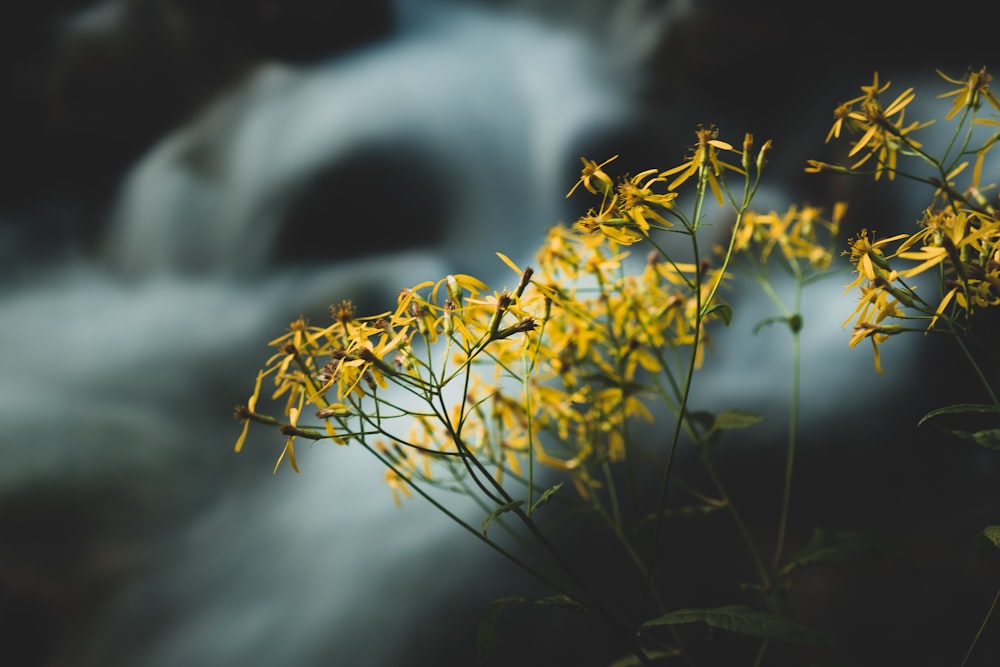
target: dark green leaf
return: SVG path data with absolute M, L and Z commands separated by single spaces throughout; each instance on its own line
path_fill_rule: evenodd
M 694 608 L 678 610 L 642 624 L 639 630 L 658 626 L 702 622 L 708 626 L 755 637 L 792 642 L 816 644 L 832 644 L 831 640 L 822 634 L 795 623 L 780 614 L 757 611 L 743 605 L 731 605 L 722 607 L 707 609 Z
M 552 487 L 544 491 L 537 501 L 529 508 L 529 514 L 531 514 L 540 507 L 548 502 L 551 498 L 553 494 L 563 486 L 563 482 L 560 482 Z
M 963 415 L 967 417 L 979 415 L 1000 415 L 1000 408 L 994 405 L 972 404 L 958 404 L 937 409 L 928 413 L 918 422 L 918 426 L 929 423 L 944 432 L 954 437 L 970 441 L 990 449 L 1000 450 L 1000 428 L 989 428 L 978 430 L 968 430 L 951 428 L 941 424 L 938 418 L 947 415 Z
M 973 441 L 980 445 L 990 449 L 1000 450 L 1000 429 L 989 429 L 965 434 L 959 437 L 964 437 Z
M 787 563 L 782 570 L 782 574 L 787 574 L 801 567 L 810 565 L 849 560 L 872 554 L 877 550 L 873 543 L 862 534 L 851 531 L 841 531 L 829 532 L 818 529 L 814 531 L 812 540 Z
M 705 516 L 726 508 L 727 504 L 722 501 L 716 501 L 716 504 L 710 503 L 691 505 L 684 505 L 670 509 L 666 509 L 663 513 L 663 519 L 680 518 L 684 518 L 698 516 Z M 647 513 L 640 518 L 640 524 L 655 524 L 658 520 L 658 515 L 654 513 Z
M 787 317 L 781 316 L 775 316 L 763 319 L 756 324 L 752 330 L 753 335 L 759 333 L 763 328 L 772 324 L 783 323 L 787 324 L 793 333 L 797 333 L 802 330 L 803 320 L 801 314 L 796 314 Z
M 772 316 L 759 321 L 753 328 L 751 333 L 756 334 L 761 330 L 766 327 L 777 323 L 786 322 L 787 318 L 779 316 Z
M 989 525 L 980 532 L 991 544 L 1000 550 L 1000 525 Z
M 737 410 L 727 410 L 720 413 L 716 418 L 713 425 L 712 430 L 726 430 L 746 428 L 762 421 L 764 417 L 754 413 Z
M 716 303 L 704 311 L 704 315 L 707 316 L 714 313 L 719 316 L 727 327 L 730 325 L 732 318 L 732 309 L 729 305 L 722 303 Z
M 1000 408 L 994 405 L 972 404 L 958 404 L 936 409 L 929 412 L 918 422 L 918 426 L 941 415 L 952 414 L 1000 414 Z
M 704 430 L 710 429 L 716 420 L 716 416 L 712 412 L 701 410 L 689 410 L 687 413 L 687 419 L 694 425 Z
M 973 432 L 966 431 L 948 428 L 937 425 L 939 429 L 955 437 L 962 439 L 971 441 L 987 448 L 1000 450 L 1000 429 L 991 429 Z
M 975 535 L 972 541 L 972 546 L 975 552 L 982 558 L 988 562 L 996 564 L 1000 562 L 1000 525 L 989 525 Z
M 707 411 L 688 411 L 687 416 L 698 434 L 697 439 L 698 444 L 711 444 L 718 440 L 721 431 L 746 428 L 763 421 L 764 417 L 750 412 L 738 410 L 727 410 L 716 415 Z
M 523 504 L 524 500 L 515 500 L 498 507 L 485 518 L 482 524 L 482 531 L 485 537 L 488 527 L 493 520 L 502 514 L 515 509 Z

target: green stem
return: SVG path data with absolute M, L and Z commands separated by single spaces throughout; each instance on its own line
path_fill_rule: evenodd
M 989 381 L 984 374 L 969 349 L 962 335 L 956 335 L 955 338 L 963 354 L 969 362 L 976 375 L 979 379 L 994 405 L 1000 407 L 1000 402 Z
M 695 369 L 703 319 L 703 306 L 701 300 L 701 291 L 702 269 L 698 255 L 697 240 L 692 235 L 695 267 L 695 289 L 696 309 L 692 345 L 687 371 L 678 407 L 677 417 L 671 437 L 667 460 L 664 468 L 660 496 L 658 503 L 651 550 L 645 581 L 645 588 L 652 590 L 652 580 L 656 569 L 662 528 L 676 453 L 682 427 L 686 421 L 687 405 Z M 703 183 L 699 185 L 698 202 L 704 199 Z
M 564 588 L 524 561 L 489 538 L 479 530 L 470 525 L 460 517 L 450 510 L 408 477 L 389 460 L 366 442 L 362 441 L 359 443 L 374 456 L 387 468 L 391 470 L 414 491 L 439 511 L 481 541 L 529 574 L 535 577 L 555 591 L 575 600 L 576 598 Z
M 772 573 L 777 572 L 779 568 L 783 554 L 790 511 L 791 493 L 797 437 L 797 426 L 800 398 L 801 361 L 800 344 L 800 328 L 790 325 L 792 336 L 791 361 L 792 365 L 791 374 L 791 399 L 788 437 L 782 496 L 782 502 L 780 512 L 774 557 L 772 563 Z M 794 311 L 797 315 L 800 311 L 802 288 L 802 280 L 796 280 Z
M 997 607 L 1000 602 L 1000 590 L 999 588 L 989 609 L 980 626 L 959 667 L 965 667 L 984 630 Z

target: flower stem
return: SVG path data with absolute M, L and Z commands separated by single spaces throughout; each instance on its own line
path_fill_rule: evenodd
M 1000 602 L 1000 590 L 999 588 L 988 611 L 976 633 L 959 667 L 965 667 L 984 630 L 997 607 Z

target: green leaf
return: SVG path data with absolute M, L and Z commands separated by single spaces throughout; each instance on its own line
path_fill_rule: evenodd
M 810 542 L 791 559 L 782 569 L 782 574 L 787 574 L 799 568 L 810 565 L 849 560 L 869 555 L 877 550 L 874 544 L 862 534 L 854 531 L 836 531 L 832 532 L 816 529 Z
M 488 605 L 481 618 L 477 634 L 477 651 L 479 664 L 485 664 L 488 657 L 495 647 L 496 643 L 495 625 L 497 616 L 506 603 L 524 601 L 519 598 L 503 598 L 494 601 Z
M 486 660 L 496 644 L 495 625 L 500 611 L 508 604 L 531 604 L 545 606 L 556 606 L 565 608 L 575 611 L 587 611 L 586 607 L 566 595 L 555 595 L 538 599 L 514 596 L 497 599 L 490 603 L 484 612 L 479 625 L 477 636 L 477 651 L 480 664 L 485 664 Z
M 934 425 L 941 430 L 955 437 L 973 442 L 987 448 L 1000 450 L 1000 429 L 990 429 L 972 432 L 949 428 L 938 425 Z
M 1000 450 L 1000 429 L 990 429 L 967 433 L 956 431 L 952 432 L 956 435 L 973 441 L 980 445 L 990 449 Z
M 933 410 L 920 419 L 918 426 L 929 423 L 940 430 L 957 438 L 970 441 L 990 449 L 1000 450 L 1000 428 L 991 428 L 973 431 L 964 430 L 947 427 L 936 421 L 931 422 L 944 415 L 1000 415 L 1000 408 L 994 405 L 972 404 L 958 404 Z
M 709 445 L 717 441 L 721 431 L 746 428 L 762 421 L 765 417 L 750 412 L 738 410 L 727 410 L 716 415 L 707 411 L 688 411 L 687 417 L 697 432 L 696 441 L 700 444 Z
M 982 530 L 981 533 L 994 547 L 1000 549 L 1000 525 L 989 525 Z
M 763 421 L 764 417 L 760 415 L 746 411 L 734 410 L 727 410 L 722 412 L 716 417 L 711 430 L 725 430 L 740 429 L 749 427 Z
M 918 426 L 941 415 L 948 414 L 1000 414 L 1000 408 L 994 405 L 974 404 L 955 404 L 957 405 L 947 406 L 933 410 L 922 417 L 918 423 Z
M 692 422 L 692 424 L 706 430 L 710 429 L 716 420 L 716 416 L 712 412 L 701 410 L 689 410 L 687 413 L 688 420 Z
M 727 327 L 730 325 L 732 318 L 732 309 L 729 305 L 722 303 L 715 303 L 704 311 L 704 317 L 714 313 L 717 314 Z
M 515 500 L 498 507 L 485 518 L 482 524 L 482 531 L 485 536 L 491 522 L 496 518 L 502 514 L 513 510 L 523 504 L 524 500 Z
M 773 324 L 784 322 L 787 322 L 787 318 L 780 316 L 771 316 L 760 321 L 752 328 L 752 333 L 756 335 L 764 328 Z
M 833 644 L 832 640 L 819 633 L 793 622 L 780 614 L 757 611 L 743 605 L 732 605 L 707 609 L 694 608 L 678 610 L 644 623 L 639 628 L 640 633 L 645 629 L 659 626 L 701 622 L 711 627 L 751 636 L 762 638 L 793 642 L 815 644 Z
M 760 321 L 752 328 L 752 333 L 756 335 L 765 327 L 773 324 L 782 323 L 787 324 L 793 333 L 797 333 L 802 330 L 803 322 L 803 317 L 799 314 L 795 314 L 790 316 L 773 316 Z
M 989 525 L 975 535 L 972 541 L 972 545 L 976 553 L 985 560 L 992 563 L 1000 563 L 1000 525 Z
M 699 516 L 705 516 L 719 511 L 729 507 L 726 503 L 720 501 L 715 504 L 709 503 L 693 505 L 684 505 L 665 510 L 662 515 L 664 519 L 681 518 L 685 518 Z M 640 518 L 640 523 L 645 524 L 654 524 L 658 521 L 659 515 L 655 513 L 647 513 Z
M 559 482 L 552 487 L 545 490 L 536 502 L 529 508 L 529 515 L 531 514 L 540 507 L 545 504 L 551 499 L 552 495 L 556 492 L 563 486 L 563 482 Z

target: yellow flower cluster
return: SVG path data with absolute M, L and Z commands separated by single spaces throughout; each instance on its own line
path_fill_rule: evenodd
M 832 243 L 839 232 L 840 226 L 847 209 L 847 202 L 838 202 L 834 207 L 831 219 L 824 218 L 820 207 L 791 205 L 783 215 L 773 211 L 766 214 L 752 211 L 746 213 L 735 237 L 734 251 L 741 253 L 750 252 L 753 257 L 765 265 L 776 247 L 788 265 L 795 267 L 800 260 L 807 262 L 809 266 L 818 271 L 824 271 L 830 267 L 833 257 Z
M 655 250 L 644 260 L 631 257 L 625 247 L 657 230 L 668 230 L 677 187 L 695 175 L 703 192 L 712 189 L 721 201 L 721 170 L 744 171 L 719 159 L 719 150 L 743 155 L 717 139 L 715 129 L 699 131 L 691 159 L 668 171 L 648 170 L 615 182 L 598 163 L 584 159 L 579 186 L 603 198 L 599 211 L 583 216 L 574 226 L 553 226 L 537 254 L 537 269 L 522 269 L 504 255 L 497 254 L 520 277 L 516 289 L 493 292 L 473 276 L 455 275 L 400 291 L 394 310 L 360 318 L 348 301 L 331 308 L 332 324 L 320 328 L 298 318 L 285 334 L 269 343 L 276 351 L 261 370 L 248 403 L 237 408 L 236 417 L 245 423 L 235 449 L 242 449 L 251 421 L 278 427 L 286 439 L 275 468 L 285 459 L 298 472 L 295 443 L 298 438 L 359 442 L 381 458 L 396 502 L 411 493 L 413 481 L 460 490 L 473 483 L 493 502 L 505 504 L 504 479 L 515 479 L 531 488 L 535 463 L 565 473 L 584 499 L 601 486 L 596 470 L 626 456 L 629 422 L 653 417 L 645 400 L 654 396 L 676 410 L 682 403 L 686 373 L 701 365 L 709 339 L 704 325 L 723 315 L 713 306 L 726 272 L 706 261 L 678 262 Z M 268 397 L 281 407 L 280 419 L 257 409 L 268 377 L 274 382 Z M 675 181 L 665 190 L 654 189 L 672 175 Z M 304 425 L 310 410 L 318 422 Z M 693 226 L 680 215 L 688 234 Z
M 295 438 L 330 438 L 340 443 L 374 439 L 374 447 L 392 464 L 386 476 L 398 498 L 408 491 L 399 481 L 417 475 L 426 481 L 433 478 L 428 461 L 451 459 L 450 468 L 459 477 L 464 467 L 454 460 L 472 454 L 490 466 L 495 480 L 507 473 L 521 477 L 529 446 L 537 463 L 568 472 L 582 495 L 595 483 L 588 472 L 592 462 L 624 457 L 626 421 L 633 417 L 652 418 L 642 399 L 643 375 L 663 372 L 668 352 L 698 343 L 700 358 L 708 337 L 693 333 L 700 300 L 721 277 L 709 267 L 669 263 L 654 255 L 630 273 L 627 255 L 611 237 L 558 226 L 551 230 L 538 254 L 539 271 L 520 269 L 503 257 L 522 277 L 516 291 L 488 294 L 486 286 L 470 276 L 457 275 L 402 291 L 394 311 L 359 319 L 348 302 L 333 307 L 333 324 L 317 328 L 298 318 L 286 334 L 269 343 L 278 350 L 259 373 L 249 404 L 236 412 L 246 423 L 235 447 L 242 448 L 251 421 L 277 425 L 278 419 L 256 412 L 265 378 L 274 378 L 270 399 L 283 401 L 285 445 L 280 456 L 296 469 Z M 421 401 L 420 409 L 405 406 L 398 395 L 386 392 L 390 383 Z M 471 370 L 477 361 L 488 361 L 494 371 L 489 381 Z M 322 424 L 303 428 L 299 420 L 310 405 Z M 445 402 L 453 386 L 462 386 L 462 393 L 450 406 Z M 404 434 L 392 426 L 402 416 L 409 416 Z
M 885 107 L 879 96 L 889 88 L 890 82 L 880 85 L 877 71 L 871 85 L 860 87 L 864 94 L 839 105 L 834 112 L 835 121 L 827 136 L 827 142 L 834 138 L 839 138 L 845 128 L 853 135 L 860 135 L 849 151 L 848 157 L 862 156 L 849 168 L 853 171 L 866 164 L 874 157 L 876 162 L 873 174 L 877 181 L 885 171 L 890 180 L 895 178 L 898 154 L 915 155 L 922 145 L 911 136 L 913 132 L 928 126 L 931 122 L 919 122 L 905 123 L 905 108 L 916 98 L 912 88 L 903 91 Z M 831 167 L 821 162 L 811 161 L 808 171 L 818 172 Z
M 718 139 L 718 128 L 700 128 L 696 131 L 697 143 L 691 148 L 691 156 L 682 164 L 663 171 L 649 169 L 616 182 L 602 169 L 619 156 L 613 157 L 599 164 L 584 157 L 581 177 L 566 196 L 572 195 L 580 185 L 593 194 L 602 195 L 603 199 L 598 209 L 593 209 L 577 221 L 577 226 L 587 232 L 599 231 L 620 244 L 629 245 L 648 238 L 651 230 L 667 230 L 674 225 L 663 216 L 665 212 L 671 210 L 678 195 L 677 189 L 694 176 L 710 188 L 720 206 L 724 205 L 722 178 L 725 169 L 746 177 L 752 137 L 747 134 L 743 151 L 736 150 L 731 144 Z M 741 158 L 742 167 L 724 161 L 720 156 L 720 152 L 730 153 Z M 768 141 L 757 158 L 762 167 L 763 156 L 771 147 Z M 664 188 L 662 192 L 653 191 L 658 184 Z
M 903 124 L 903 110 L 915 97 L 911 88 L 903 92 L 884 108 L 878 98 L 890 84 L 879 86 L 877 73 L 871 86 L 861 87 L 865 94 L 837 108 L 834 122 L 827 139 L 838 137 L 844 127 L 861 136 L 853 145 L 850 156 L 867 149 L 867 154 L 850 168 L 811 162 L 809 171 L 833 170 L 851 174 L 871 157 L 877 155 L 876 178 L 886 171 L 890 179 L 898 175 L 935 187 L 932 201 L 919 222 L 919 232 L 878 239 L 868 230 L 862 230 L 850 243 L 848 254 L 857 274 L 847 289 L 859 288 L 861 295 L 856 308 L 844 324 L 854 320 L 851 347 L 868 338 L 874 347 L 876 370 L 883 373 L 878 346 L 893 335 L 910 330 L 932 330 L 942 322 L 949 333 L 962 333 L 974 312 L 1000 303 L 1000 221 L 996 208 L 986 199 L 981 181 L 986 156 L 1000 136 L 996 131 L 977 146 L 973 146 L 974 126 L 999 126 L 997 120 L 975 118 L 985 99 L 994 110 L 1000 110 L 1000 102 L 989 89 L 990 76 L 985 70 L 969 71 L 963 80 L 953 79 L 938 71 L 941 78 L 960 87 L 941 94 L 941 98 L 955 97 L 945 121 L 960 117 L 950 146 L 958 146 L 956 155 L 933 156 L 923 152 L 921 145 L 908 135 L 930 123 Z M 911 280 L 934 268 L 940 297 L 922 298 Z M 897 162 L 897 155 L 908 155 L 937 170 L 938 176 L 931 178 L 910 174 Z M 968 156 L 975 156 L 971 177 L 964 189 L 957 186 L 956 179 L 969 166 Z M 927 319 L 927 327 L 909 328 L 890 320 Z

